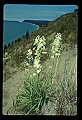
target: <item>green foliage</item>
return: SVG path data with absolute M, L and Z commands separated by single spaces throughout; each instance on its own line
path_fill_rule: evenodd
M 26 38 L 28 41 L 29 35 L 29 31 L 27 31 L 26 34 Z
M 4 52 L 7 48 L 7 45 L 4 45 Z
M 47 103 L 50 99 L 51 101 L 51 96 L 53 96 L 54 90 L 53 92 L 53 87 L 51 83 L 52 81 L 51 82 L 51 77 L 52 76 L 48 75 L 45 80 L 43 76 L 42 78 L 42 74 L 41 76 L 31 77 L 25 78 L 23 88 L 22 86 L 22 90 L 21 94 L 19 91 L 17 98 L 15 102 L 15 106 L 17 106 L 19 107 L 16 107 L 16 111 L 21 112 L 24 114 L 39 114 L 40 111 L 41 113 L 41 109 L 44 103 L 48 104 Z
M 8 46 L 9 48 L 11 44 L 9 42 Z

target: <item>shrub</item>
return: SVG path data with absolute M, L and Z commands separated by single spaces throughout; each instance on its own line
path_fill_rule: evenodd
M 8 47 L 10 47 L 10 43 L 9 42 Z
M 7 48 L 7 45 L 4 45 L 4 50 L 8 49 Z

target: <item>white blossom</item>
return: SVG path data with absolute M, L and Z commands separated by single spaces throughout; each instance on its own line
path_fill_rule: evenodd
M 39 35 L 38 35 L 35 40 L 34 45 L 37 45 L 39 41 L 40 37 Z
M 51 58 L 54 58 L 54 56 L 51 56 Z
M 33 76 L 36 76 L 36 73 L 33 73 Z
M 41 54 L 47 54 L 47 51 L 46 53 L 45 48 L 46 40 L 44 36 L 41 37 L 38 35 L 35 40 L 34 44 L 36 47 L 36 51 L 34 46 L 33 50 L 35 50 L 35 56 L 34 63 L 34 67 L 36 68 L 36 72 L 38 75 L 41 71 L 42 65 L 41 67 L 40 60 Z
M 8 55 L 8 52 L 5 52 L 5 57 L 9 56 Z
M 60 32 L 59 34 L 58 32 L 55 36 L 54 42 L 52 43 L 51 54 L 52 52 L 51 58 L 55 58 L 55 56 L 60 56 L 61 44 L 61 39 L 62 41 L 61 36 Z
M 41 69 L 40 69 L 36 71 L 38 75 L 40 73 Z
M 30 59 L 31 61 L 33 59 L 32 55 L 32 51 L 33 50 L 29 49 L 27 55 L 27 57 L 26 57 L 29 61 L 30 63 Z
M 48 67 L 51 69 L 52 69 L 52 66 Z
M 28 55 L 27 53 L 28 56 L 32 55 L 32 50 L 30 48 L 28 51 Z
M 26 66 L 29 66 L 29 63 L 27 61 Z
M 35 47 L 32 49 L 35 50 Z
M 47 54 L 47 52 L 45 50 L 46 40 L 44 36 L 40 37 L 39 34 L 35 39 L 33 46 L 34 44 L 34 46 L 32 50 L 30 48 L 28 51 L 26 59 L 27 58 L 29 61 L 30 63 L 30 60 L 33 60 L 32 52 L 33 51 L 31 50 L 35 51 L 34 56 L 35 54 L 34 58 L 35 56 L 33 63 L 33 67 L 34 67 L 36 71 L 33 75 L 34 77 L 35 75 L 40 73 L 42 69 L 42 66 L 40 62 L 42 61 L 40 61 L 42 54 Z M 27 65 L 25 66 L 29 66 L 29 63 L 28 62 L 24 63 Z
M 40 66 L 40 60 L 39 59 L 35 59 L 34 62 L 34 67 L 38 69 Z
M 42 52 L 42 54 L 47 54 L 47 52 Z

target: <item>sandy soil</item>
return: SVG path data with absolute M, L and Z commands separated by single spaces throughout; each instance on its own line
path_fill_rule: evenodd
M 17 74 L 12 75 L 12 78 L 9 79 L 3 82 L 3 114 L 7 114 L 8 109 L 11 107 L 12 107 L 14 98 L 15 98 L 18 92 L 18 88 L 22 83 L 23 82 L 22 79 L 23 79 L 25 75 L 25 71 L 21 71 L 19 68 L 16 73 Z

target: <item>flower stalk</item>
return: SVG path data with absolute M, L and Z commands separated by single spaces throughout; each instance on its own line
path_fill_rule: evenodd
M 55 68 L 55 72 L 54 77 L 55 77 L 57 73 L 57 69 L 60 58 L 61 52 L 61 42 L 62 38 L 61 40 L 61 34 L 59 33 L 58 32 L 55 36 L 54 42 L 52 43 L 51 54 L 51 59 L 53 59 L 54 60 L 53 63 L 53 67 Z M 56 61 L 56 66 L 54 66 L 54 64 L 55 58 L 57 58 Z M 54 79 L 53 78 L 53 80 L 54 80 Z M 53 81 L 52 82 L 53 84 Z
M 35 38 L 34 45 L 33 43 L 34 47 L 31 51 L 31 49 L 28 50 L 27 57 L 26 57 L 28 61 L 27 63 L 26 61 L 26 64 L 27 68 L 33 59 L 33 66 L 35 69 L 35 74 L 34 72 L 33 76 L 36 76 L 36 74 L 40 74 L 40 73 L 42 69 L 41 60 L 41 56 L 47 54 L 47 52 L 45 50 L 46 46 L 45 48 L 46 42 L 46 40 L 44 36 L 40 37 L 39 35 Z M 34 52 L 34 60 L 33 57 L 33 50 Z

